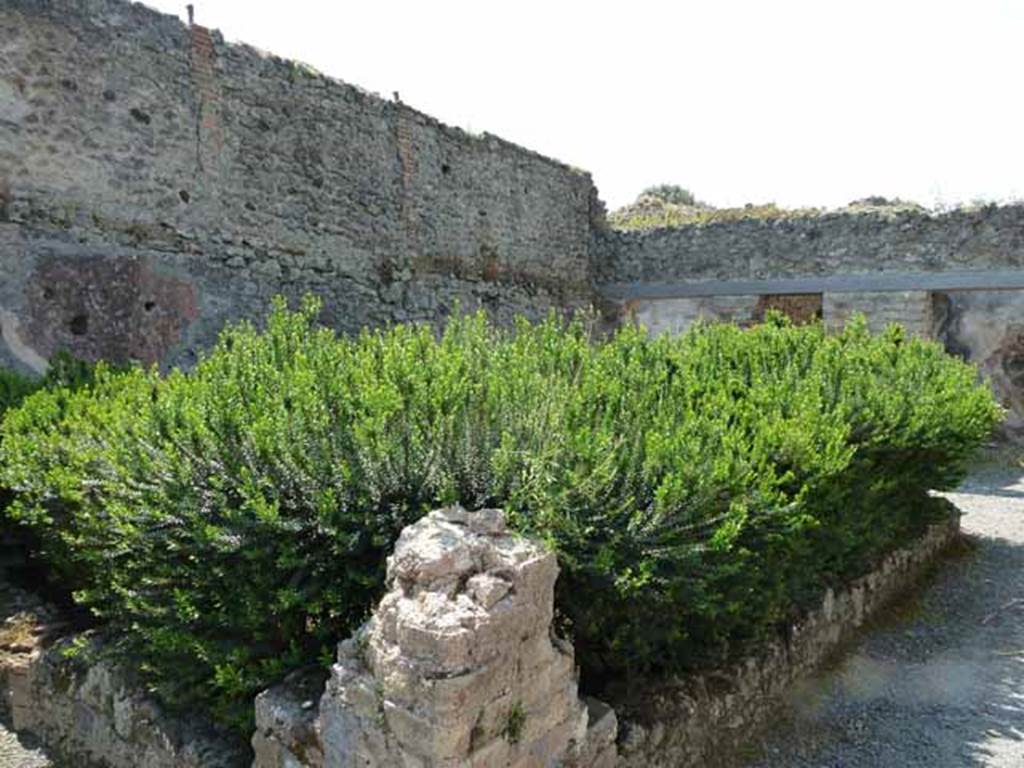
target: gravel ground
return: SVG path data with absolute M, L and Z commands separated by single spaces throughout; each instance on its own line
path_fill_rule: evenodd
M 58 768 L 38 747 L 34 740 L 27 736 L 17 735 L 10 731 L 7 723 L 0 722 L 0 768 Z
M 992 465 L 976 470 L 950 499 L 964 512 L 963 529 L 970 537 L 970 547 L 943 563 L 928 588 L 881 620 L 837 665 L 794 689 L 780 708 L 778 718 L 755 740 L 744 766 L 758 768 L 1024 768 L 1024 470 Z

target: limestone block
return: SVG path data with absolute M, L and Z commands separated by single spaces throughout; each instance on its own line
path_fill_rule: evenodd
M 325 685 L 313 727 L 317 749 L 309 748 L 310 712 L 296 710 L 298 695 L 274 688 L 257 698 L 257 732 L 253 739 L 257 768 L 284 768 L 296 765 L 323 768 L 548 768 L 559 766 L 611 765 L 614 761 L 616 722 L 612 711 L 585 705 L 579 700 L 572 645 L 552 636 L 553 592 L 558 569 L 555 557 L 538 545 L 510 534 L 500 510 L 469 511 L 455 507 L 433 512 L 403 531 L 388 562 L 388 590 L 373 617 L 351 638 L 339 644 L 337 660 Z M 591 712 L 595 712 L 595 745 L 589 746 Z M 301 741 L 306 757 L 294 746 Z

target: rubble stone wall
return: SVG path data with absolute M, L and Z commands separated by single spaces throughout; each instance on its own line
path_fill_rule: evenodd
M 823 295 L 823 317 L 827 328 L 834 330 L 841 329 L 855 313 L 864 314 L 870 329 L 877 332 L 894 323 L 900 325 L 909 333 L 928 339 L 935 337 L 935 325 L 932 294 L 927 291 L 888 291 L 883 292 L 829 293 Z
M 243 768 L 248 760 L 244 745 L 211 729 L 202 721 L 168 715 L 149 697 L 127 668 L 104 659 L 98 638 L 68 636 L 58 614 L 30 595 L 0 582 L 0 711 L 15 731 L 33 733 L 53 756 L 69 765 L 111 768 Z
M 121 0 L 5 0 L 0 13 L 0 361 L 38 368 L 61 346 L 81 356 L 189 364 L 228 319 L 263 316 L 273 294 L 323 296 L 325 321 L 346 332 L 394 321 L 441 319 L 455 308 L 486 308 L 501 321 L 518 314 L 534 317 L 591 303 L 589 248 L 594 189 L 589 175 L 490 135 L 473 135 L 445 125 L 397 101 L 385 99 L 244 45 L 226 44 L 220 34 Z
M 598 285 L 721 280 L 759 280 L 852 274 L 966 271 L 1024 268 L 1024 203 L 935 213 L 919 210 L 839 212 L 772 219 L 745 219 L 642 232 L 595 231 L 595 279 Z

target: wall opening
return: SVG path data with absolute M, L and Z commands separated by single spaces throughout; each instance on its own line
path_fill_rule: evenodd
M 72 335 L 79 336 L 83 336 L 87 334 L 88 330 L 88 317 L 84 314 L 77 314 L 72 317 L 69 323 L 69 329 Z
M 814 294 L 770 294 L 760 296 L 754 309 L 753 318 L 755 322 L 763 321 L 767 313 L 772 310 L 779 311 L 795 323 L 802 324 L 820 321 L 823 316 L 823 293 Z

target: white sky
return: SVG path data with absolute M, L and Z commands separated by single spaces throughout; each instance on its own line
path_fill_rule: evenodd
M 644 186 L 677 182 L 716 206 L 773 201 L 783 205 L 837 206 L 874 193 L 934 204 L 1024 197 L 1024 0 L 622 0 L 613 4 L 580 0 L 520 0 L 500 4 L 483 0 L 276 0 L 195 0 L 197 23 L 219 28 L 227 37 L 306 62 L 327 74 L 388 96 L 396 89 L 404 102 L 462 128 L 493 133 L 590 171 L 610 208 L 631 201 Z M 146 0 L 146 4 L 184 17 L 185 0 Z

